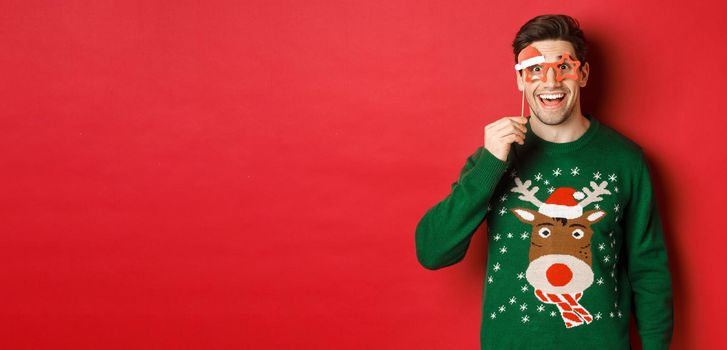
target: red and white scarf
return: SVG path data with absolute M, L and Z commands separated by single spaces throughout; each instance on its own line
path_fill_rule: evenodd
M 579 304 L 578 300 L 582 297 L 582 292 L 574 294 L 567 293 L 559 294 L 550 294 L 544 293 L 540 290 L 536 288 L 535 294 L 542 302 L 547 303 L 554 304 L 559 308 L 561 316 L 567 328 L 578 326 L 584 323 L 588 324 L 594 319 L 585 308 Z

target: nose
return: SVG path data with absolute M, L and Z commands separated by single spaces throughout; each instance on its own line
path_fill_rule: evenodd
M 561 286 L 565 285 L 572 280 L 573 274 L 570 268 L 564 264 L 560 263 L 555 263 L 548 268 L 546 272 L 546 276 L 549 282 L 554 286 Z
M 545 86 L 550 87 L 555 87 L 560 85 L 560 82 L 556 80 L 557 74 L 555 70 L 557 68 L 549 67 L 545 73 L 546 78 L 545 85 Z

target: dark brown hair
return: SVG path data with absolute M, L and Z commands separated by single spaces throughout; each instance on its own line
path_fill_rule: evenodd
M 543 40 L 562 40 L 570 42 L 573 46 L 578 59 L 583 65 L 586 61 L 587 46 L 583 32 L 580 28 L 578 21 L 570 16 L 559 14 L 549 14 L 535 17 L 530 20 L 523 25 L 518 32 L 513 42 L 513 48 L 516 64 L 518 53 L 523 49 L 533 42 Z

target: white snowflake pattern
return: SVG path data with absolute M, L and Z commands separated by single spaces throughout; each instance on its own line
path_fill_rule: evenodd
M 600 205 L 596 203 L 595 206 L 594 204 L 595 209 L 600 209 Z
M 501 313 L 505 311 L 506 309 L 504 305 L 501 305 L 498 309 L 499 312 Z
M 619 204 L 615 204 L 614 209 L 615 212 L 618 212 L 620 207 Z
M 527 285 L 523 285 L 521 288 L 522 293 L 523 292 L 527 292 L 529 288 L 528 287 Z
M 604 263 L 608 263 L 610 260 L 609 256 L 607 254 L 603 259 Z
M 493 283 L 493 278 L 492 276 L 488 276 L 487 280 L 489 284 Z
M 493 266 L 493 270 L 495 271 L 499 271 L 501 268 L 499 262 L 497 263 Z
M 599 277 L 596 283 L 599 285 L 603 285 L 604 283 L 604 281 L 602 277 Z
M 596 172 L 595 174 L 594 172 L 594 179 L 598 179 L 597 180 L 601 178 L 601 174 L 600 172 Z
M 580 169 L 576 166 L 575 168 L 571 169 L 571 172 L 572 176 L 580 175 L 579 174 Z
M 516 303 L 517 301 L 516 302 L 516 298 L 517 297 L 513 296 L 509 299 L 508 303 L 509 301 L 509 305 L 510 303 L 511 305 Z
M 622 313 L 619 309 L 617 313 L 617 314 L 620 319 L 622 317 Z
M 556 190 L 552 187 L 549 187 L 547 191 L 549 192 L 547 193 L 551 193 L 555 191 Z
M 511 233 L 509 233 L 506 235 L 508 239 L 510 239 L 514 237 L 515 236 Z
M 496 317 L 496 313 L 494 312 L 492 312 L 490 316 L 492 318 L 490 319 L 495 319 Z
M 612 174 L 610 175 L 609 176 L 609 181 L 615 182 L 617 179 L 617 178 L 616 174 Z
M 549 180 L 545 179 L 547 180 L 545 180 L 542 182 L 546 185 L 549 185 L 550 184 Z
M 501 239 L 501 235 L 499 233 L 497 234 L 492 238 L 496 241 L 499 241 Z
M 614 313 L 612 312 L 610 312 L 609 315 L 612 319 L 614 317 Z
M 500 201 L 503 202 L 507 199 L 507 194 L 503 194 L 503 196 L 501 196 Z
M 528 304 L 524 303 L 520 305 L 520 309 L 521 311 L 525 311 L 527 309 L 527 305 Z
M 539 312 L 543 312 L 545 309 L 545 307 L 541 304 L 537 307 L 537 311 Z
M 541 173 L 538 173 L 535 177 L 534 179 L 537 181 L 540 181 L 543 177 Z
M 525 323 L 529 322 L 529 317 L 530 316 L 526 315 L 521 318 L 521 319 L 523 323 Z
M 507 248 L 508 247 L 504 246 L 499 249 L 499 250 L 501 254 L 507 253 Z
M 525 279 L 525 276 L 523 272 L 521 272 L 517 274 L 517 279 L 522 280 L 524 277 Z
M 555 317 L 556 316 L 556 312 L 555 311 L 551 311 L 550 314 L 551 317 Z
M 502 207 L 499 211 L 500 216 L 504 215 L 507 211 L 506 208 Z
M 603 250 L 605 249 L 605 245 L 604 243 L 600 243 L 598 247 L 599 250 Z
M 615 186 L 614 189 L 615 192 L 619 192 L 619 190 L 618 186 Z
M 557 177 L 557 176 L 561 175 L 561 170 L 562 169 L 558 168 L 554 170 L 553 171 L 553 175 Z
M 529 238 L 529 233 L 526 231 L 525 231 L 520 235 L 521 239 L 523 239 L 524 240 Z
M 602 314 L 599 312 L 595 314 L 594 317 L 596 320 L 600 320 L 602 318 Z

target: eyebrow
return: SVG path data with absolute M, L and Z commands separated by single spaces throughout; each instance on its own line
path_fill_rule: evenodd
M 579 226 L 580 227 L 585 228 L 585 226 L 577 223 L 572 223 L 574 224 L 570 224 L 569 227 Z

